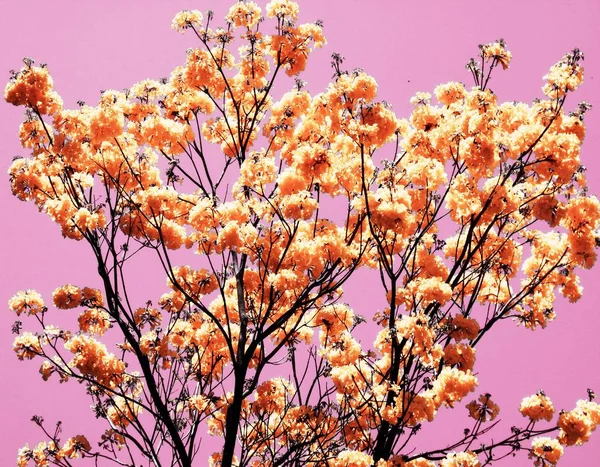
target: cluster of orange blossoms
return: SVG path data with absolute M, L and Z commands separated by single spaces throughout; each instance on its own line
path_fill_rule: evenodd
M 33 450 L 27 445 L 18 452 L 17 467 L 26 467 L 32 459 L 37 467 L 45 467 L 50 465 L 50 459 L 58 461 L 58 462 L 69 459 L 75 459 L 85 455 L 85 453 L 91 451 L 91 445 L 84 435 L 78 435 L 68 439 L 62 446 L 52 441 L 48 443 L 44 442 L 40 442 Z
M 577 50 L 552 67 L 543 90 L 547 98 L 531 104 L 497 101 L 477 63 L 469 63 L 478 85 L 470 89 L 457 81 L 438 86 L 432 94 L 417 93 L 409 119 L 398 119 L 388 104 L 377 101 L 377 81 L 363 71 L 340 71 L 341 58 L 334 57 L 335 78 L 324 92 L 313 95 L 298 85 L 276 101 L 270 90 L 280 70 L 293 77 L 304 70 L 313 48 L 325 45 L 320 23 L 298 24 L 298 5 L 289 0 L 271 0 L 265 14 L 277 23 L 274 35 L 262 34 L 262 8 L 250 1 L 236 2 L 227 15 L 227 27 L 211 29 L 212 14 L 184 10 L 173 19 L 173 29 L 194 32 L 202 46 L 188 50 L 185 63 L 163 81 L 143 80 L 124 92 L 104 91 L 97 106 L 65 110 L 47 68 L 28 63 L 6 86 L 5 101 L 28 109 L 19 137 L 33 157 L 15 159 L 9 171 L 13 195 L 33 203 L 59 225 L 64 237 L 91 243 L 105 290 L 65 284 L 52 294 L 57 309 L 82 308 L 76 333 L 44 324 L 51 314 L 36 291 L 20 292 L 9 301 L 11 311 L 37 318 L 44 328 L 40 333 L 22 332 L 13 345 L 19 359 L 44 358 L 40 374 L 86 382 L 98 416 L 109 424 L 102 443 L 114 456 L 138 432 L 150 463 L 160 456 L 141 419 L 153 417 L 180 465 L 188 465 L 199 425 L 225 440 L 225 448 L 210 458 L 210 465 L 308 465 L 402 467 L 477 467 L 495 458 L 491 447 L 469 448 L 477 434 L 464 437 L 465 452 L 448 449 L 418 455 L 394 451 L 396 445 L 406 446 L 423 422 L 432 422 L 441 408 L 458 406 L 477 386 L 474 347 L 497 321 L 511 317 L 530 329 L 546 326 L 554 317 L 555 291 L 574 302 L 582 296 L 576 269 L 594 265 L 600 224 L 600 202 L 588 193 L 580 160 L 585 104 L 569 116 L 563 112 L 564 98 L 584 80 Z M 528 450 L 536 466 L 556 465 L 565 447 L 584 443 L 600 421 L 600 406 L 591 399 L 558 416 L 556 438 L 536 437 Z M 135 248 L 155 250 L 164 265 L 170 291 L 158 298 L 158 307 L 133 305 L 119 292 L 126 280 L 122 268 Z M 371 347 L 355 337 L 363 319 L 343 300 L 343 283 L 360 267 L 379 268 L 388 306 L 373 316 L 379 329 Z M 20 450 L 18 464 L 43 466 L 92 453 L 88 439 L 79 435 L 60 445 L 56 440 Z M 542 393 L 524 399 L 519 410 L 530 423 L 506 448 L 548 431 L 535 431 L 535 423 L 553 420 L 554 408 L 549 398 Z M 500 409 L 488 393 L 465 405 L 477 428 L 497 417 Z M 508 68 L 512 56 L 501 40 L 480 47 L 483 66 Z M 185 247 L 200 255 L 191 265 L 173 265 L 170 251 Z M 285 377 L 265 377 L 262 370 L 282 359 L 294 366 Z M 118 329 L 124 339 L 114 354 L 97 339 Z M 382 162 L 377 150 L 395 140 L 397 150 Z M 307 384 L 307 371 L 320 383 Z M 238 442 L 234 456 L 227 440 Z M 63 359 L 62 348 L 73 355 Z M 229 50 L 239 44 L 237 56 Z

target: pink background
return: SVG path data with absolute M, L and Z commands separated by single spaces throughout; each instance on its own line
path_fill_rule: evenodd
M 541 97 L 542 75 L 565 53 L 577 46 L 585 52 L 586 84 L 569 100 L 569 110 L 583 99 L 596 107 L 586 118 L 588 133 L 582 152 L 591 191 L 600 195 L 600 162 L 597 153 L 600 148 L 600 50 L 600 1 L 571 0 L 403 2 L 384 0 L 301 0 L 301 21 L 323 20 L 329 45 L 315 53 L 303 78 L 313 93 L 322 92 L 332 73 L 329 64 L 331 52 L 344 54 L 348 70 L 360 66 L 379 82 L 380 98 L 390 102 L 400 117 L 409 115 L 409 98 L 417 91 L 431 91 L 435 85 L 452 79 L 472 84 L 463 64 L 477 53 L 477 45 L 503 37 L 515 57 L 508 72 L 497 72 L 491 86 L 501 100 L 525 100 Z M 19 69 L 24 55 L 48 64 L 66 107 L 75 107 L 78 99 L 95 106 L 101 89 L 122 89 L 142 79 L 163 77 L 185 60 L 185 49 L 195 44 L 192 35 L 182 36 L 169 28 L 172 17 L 181 9 L 215 10 L 219 21 L 230 2 L 186 1 L 93 1 L 39 0 L 17 1 L 1 0 L 0 5 L 0 74 L 3 87 L 9 76 L 8 69 Z M 582 274 L 585 297 L 574 306 L 561 301 L 557 306 L 558 317 L 547 330 L 532 333 L 507 321 L 479 348 L 477 366 L 480 384 L 477 393 L 490 392 L 500 404 L 502 423 L 493 438 L 498 439 L 513 425 L 524 421 L 517 411 L 521 398 L 543 388 L 559 409 L 572 410 L 577 399 L 585 397 L 588 386 L 600 393 L 600 374 L 597 360 L 600 355 L 600 328 L 598 272 L 586 272 Z M 0 246 L 0 303 L 5 303 L 18 289 L 35 288 L 48 299 L 54 288 L 68 282 L 84 285 L 96 285 L 92 258 L 84 244 L 62 239 L 58 228 L 32 205 L 23 204 L 11 196 L 7 176 L 3 175 L 0 190 L 3 217 Z M 33 445 L 45 438 L 29 420 L 35 413 L 43 416 L 51 427 L 57 419 L 63 420 L 64 438 L 82 432 L 99 431 L 82 387 L 72 383 L 60 387 L 56 381 L 44 383 L 37 373 L 40 362 L 19 362 L 12 351 L 11 325 L 15 318 L 6 310 L 0 313 L 0 412 L 0 465 L 14 465 L 17 449 L 27 442 Z M 14 155 L 29 155 L 18 144 L 18 131 L 22 110 L 0 103 L 1 173 L 5 173 Z M 600 434 L 586 445 L 567 449 L 561 465 L 597 466 L 600 453 Z M 145 275 L 143 268 L 156 266 L 151 259 L 138 264 L 137 296 L 141 303 L 164 292 L 164 278 Z M 452 412 L 443 411 L 436 425 L 423 432 L 429 446 L 434 435 L 451 440 L 462 432 L 462 421 L 454 425 Z M 368 294 L 378 278 L 374 275 L 354 287 L 352 304 L 359 313 L 369 316 L 376 311 Z M 508 458 L 497 466 L 531 466 L 524 453 L 515 460 Z M 74 323 L 76 314 L 56 310 L 56 322 Z M 373 337 L 362 335 L 363 345 L 368 345 Z

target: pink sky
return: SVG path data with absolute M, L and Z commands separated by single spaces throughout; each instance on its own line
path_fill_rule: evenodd
M 361 67 L 379 82 L 380 98 L 390 102 L 399 117 L 409 116 L 409 99 L 416 91 L 432 91 L 436 84 L 453 80 L 471 83 L 464 64 L 477 53 L 477 44 L 504 38 L 514 57 L 508 72 L 497 71 L 491 86 L 501 101 L 541 99 L 542 76 L 562 55 L 577 46 L 585 52 L 586 83 L 570 98 L 569 110 L 583 99 L 596 107 L 586 117 L 588 132 L 582 155 L 592 193 L 600 194 L 600 91 L 600 1 L 573 0 L 403 1 L 377 0 L 300 0 L 302 21 L 323 19 L 328 45 L 314 54 L 303 77 L 312 93 L 323 91 L 332 74 L 329 64 L 332 51 L 345 55 L 347 69 Z M 141 1 L 28 0 L 0 2 L 0 30 L 2 86 L 9 79 L 9 69 L 20 69 L 22 57 L 31 56 L 39 63 L 47 63 L 67 107 L 75 107 L 79 99 L 95 106 L 101 89 L 122 89 L 142 79 L 167 77 L 172 69 L 185 61 L 185 49 L 195 44 L 192 35 L 182 36 L 170 29 L 171 18 L 181 9 L 214 9 L 219 20 L 230 2 L 201 0 Z M 502 424 L 494 438 L 498 439 L 523 418 L 517 411 L 521 398 L 542 389 L 552 398 L 557 409 L 571 410 L 578 398 L 585 398 L 588 386 L 600 393 L 600 338 L 598 271 L 581 273 L 585 294 L 578 304 L 557 303 L 558 318 L 545 330 L 533 333 L 506 321 L 479 349 L 477 365 L 480 383 L 477 393 L 490 392 L 501 406 Z M 32 206 L 12 198 L 6 174 L 0 184 L 0 197 L 4 218 L 0 248 L 0 302 L 4 303 L 19 289 L 34 288 L 48 298 L 54 288 L 65 283 L 96 285 L 94 263 L 84 244 L 63 239 L 57 226 Z M 97 426 L 81 385 L 42 381 L 37 372 L 40 362 L 19 362 L 12 351 L 11 326 L 15 318 L 7 309 L 0 313 L 0 390 L 1 436 L 0 465 L 14 465 L 17 449 L 27 442 L 35 444 L 44 437 L 29 420 L 33 414 L 43 415 L 50 426 L 57 420 L 63 420 L 64 438 Z M 2 175 L 15 155 L 29 155 L 19 146 L 18 131 L 22 110 L 1 102 Z M 561 465 L 587 467 L 597 466 L 600 453 L 600 434 L 584 446 L 567 449 Z M 378 277 L 373 275 L 355 287 L 352 304 L 361 315 L 374 314 L 368 294 Z M 164 290 L 164 278 L 141 276 L 147 264 L 139 264 L 139 296 L 156 299 Z M 458 437 L 464 426 L 453 425 L 451 413 L 443 413 L 432 435 L 454 428 Z M 501 466 L 529 466 L 533 463 L 522 456 L 495 464 Z M 74 322 L 76 315 L 56 310 L 57 322 Z M 363 342 L 373 341 L 371 336 L 362 335 Z

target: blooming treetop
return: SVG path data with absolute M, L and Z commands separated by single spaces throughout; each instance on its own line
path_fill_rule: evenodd
M 231 6 L 224 27 L 214 27 L 212 12 L 183 11 L 174 18 L 172 28 L 197 35 L 198 47 L 188 50 L 186 62 L 163 81 L 143 80 L 123 92 L 104 91 L 98 105 L 65 110 L 47 68 L 27 60 L 6 86 L 6 101 L 27 108 L 19 138 L 32 157 L 15 159 L 8 172 L 14 196 L 33 203 L 59 225 L 64 237 L 88 243 L 96 258 L 103 290 L 72 284 L 60 285 L 52 296 L 52 308 L 80 310 L 74 331 L 49 325 L 53 313 L 36 290 L 19 291 L 8 303 L 13 313 L 29 315 L 42 329 L 19 333 L 13 345 L 19 359 L 42 358 L 42 379 L 77 380 L 85 384 L 96 414 L 107 426 L 97 448 L 81 433 L 64 441 L 36 421 L 50 439 L 19 452 L 18 465 L 70 465 L 70 459 L 87 456 L 132 466 L 142 456 L 149 465 L 187 465 L 207 454 L 210 465 L 330 465 L 334 466 L 473 467 L 488 464 L 522 447 L 537 466 L 555 465 L 566 447 L 584 443 L 600 421 L 600 408 L 591 397 L 556 418 L 552 402 L 543 392 L 524 398 L 520 408 L 527 424 L 487 445 L 478 441 L 501 410 L 489 394 L 479 394 L 465 406 L 474 424 L 453 444 L 422 452 L 409 449 L 422 423 L 432 423 L 441 409 L 458 407 L 477 387 L 475 347 L 502 319 L 512 318 L 532 330 L 545 327 L 553 318 L 556 291 L 575 303 L 582 295 L 576 270 L 595 265 L 600 213 L 598 199 L 588 194 L 580 154 L 586 103 L 569 115 L 563 111 L 566 98 L 583 81 L 582 55 L 577 49 L 563 57 L 546 75 L 545 98 L 530 105 L 518 102 L 499 103 L 487 84 L 496 67 L 508 68 L 512 57 L 502 40 L 480 46 L 480 61 L 468 62 L 476 86 L 450 82 L 414 97 L 411 117 L 400 120 L 388 105 L 377 100 L 377 82 L 362 70 L 344 71 L 340 55 L 333 55 L 334 78 L 322 94 L 310 95 L 299 80 L 277 100 L 272 87 L 282 73 L 295 77 L 306 68 L 312 49 L 326 45 L 321 23 L 298 24 L 298 4 L 288 0 L 272 0 L 264 13 L 254 2 L 242 1 Z M 380 276 L 388 306 L 377 313 L 367 310 L 376 328 L 372 342 L 359 342 L 355 330 L 365 321 L 344 299 L 343 284 L 360 268 L 372 268 Z M 139 250 L 150 250 L 161 260 L 170 291 L 142 306 L 128 299 L 126 265 Z M 223 441 L 214 453 L 198 453 L 199 437 L 205 431 Z M 175 264 L 173 250 L 192 250 L 188 264 Z

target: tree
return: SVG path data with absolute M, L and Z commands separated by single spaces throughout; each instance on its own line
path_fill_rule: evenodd
M 456 406 L 476 388 L 474 348 L 502 319 L 513 318 L 533 329 L 552 321 L 555 289 L 575 302 L 581 294 L 575 269 L 594 265 L 599 212 L 597 199 L 587 195 L 579 157 L 586 103 L 569 116 L 563 112 L 566 96 L 582 82 L 581 53 L 575 49 L 553 67 L 547 77 L 546 99 L 533 104 L 499 103 L 488 87 L 492 70 L 508 66 L 511 56 L 502 40 L 480 47 L 481 63 L 469 62 L 475 88 L 452 82 L 435 88 L 437 106 L 426 93 L 416 94 L 410 120 L 399 120 L 387 105 L 376 100 L 376 81 L 361 70 L 345 72 L 341 56 L 333 55 L 334 80 L 324 93 L 311 97 L 299 80 L 277 103 L 272 96 L 276 77 L 303 72 L 312 47 L 324 46 L 320 23 L 297 25 L 297 5 L 275 0 L 266 7 L 275 33 L 265 37 L 258 7 L 246 1 L 231 8 L 226 27 L 212 30 L 212 15 L 194 11 L 177 14 L 173 27 L 197 34 L 200 46 L 188 52 L 186 66 L 175 69 L 167 81 L 140 81 L 125 93 L 105 91 L 98 106 L 64 111 L 46 67 L 36 67 L 29 59 L 7 86 L 5 99 L 30 111 L 20 131 L 23 146 L 32 149 L 33 159 L 16 159 L 9 172 L 14 195 L 33 202 L 59 224 L 65 237 L 88 242 L 95 256 L 103 289 L 67 284 L 54 291 L 52 303 L 58 309 L 81 308 L 77 333 L 48 326 L 52 313 L 33 289 L 16 294 L 9 305 L 16 314 L 30 314 L 43 330 L 19 334 L 14 347 L 20 359 L 42 357 L 41 376 L 84 381 L 98 416 L 109 425 L 98 449 L 81 434 L 64 441 L 37 420 L 49 438 L 44 445 L 20 451 L 19 463 L 68 465 L 73 457 L 119 458 L 129 466 L 142 456 L 152 465 L 189 465 L 198 458 L 197 440 L 206 429 L 224 442 L 210 460 L 225 465 L 372 465 L 476 465 L 488 463 L 521 447 L 539 464 L 555 463 L 565 446 L 586 442 L 600 415 L 592 396 L 554 419 L 551 401 L 542 393 L 525 398 L 520 410 L 530 422 L 487 447 L 479 442 L 499 412 L 490 395 L 482 394 L 467 405 L 474 425 L 455 445 L 417 454 L 405 452 L 423 423 L 432 422 L 440 408 Z M 352 333 L 368 324 L 344 302 L 343 285 L 357 270 L 369 268 L 379 275 L 390 307 L 375 316 L 373 343 L 360 343 Z M 171 292 L 140 307 L 128 301 L 126 268 L 131 258 L 143 250 L 153 251 L 162 262 Z M 176 264 L 174 251 L 185 247 L 201 255 L 187 260 L 192 266 Z M 229 50 L 241 43 L 243 48 L 236 59 Z M 223 155 L 219 161 L 211 144 L 219 144 Z M 275 365 L 286 363 L 286 375 Z M 554 432 L 557 440 L 539 436 Z M 540 428 L 541 419 L 555 422 Z

